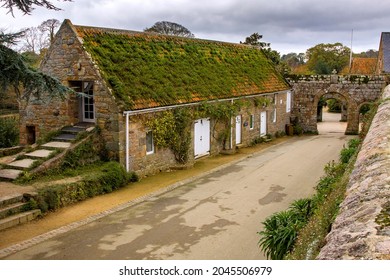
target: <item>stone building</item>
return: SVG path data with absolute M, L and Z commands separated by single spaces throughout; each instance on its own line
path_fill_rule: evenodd
M 250 46 L 205 40 L 160 35 L 149 33 L 73 25 L 70 20 L 65 20 L 57 34 L 41 65 L 42 71 L 56 77 L 63 83 L 84 95 L 70 95 L 64 100 L 56 98 L 44 98 L 40 100 L 32 100 L 21 113 L 21 143 L 25 144 L 29 133 L 35 133 L 34 137 L 38 139 L 51 131 L 82 122 L 89 122 L 97 125 L 100 129 L 110 156 L 125 165 L 128 171 L 135 170 L 142 176 L 175 166 L 178 161 L 172 148 L 162 145 L 157 138 L 163 128 L 168 129 L 166 119 L 180 109 L 191 113 L 192 118 L 187 131 L 181 138 L 190 137 L 190 141 L 185 162 L 190 165 L 201 156 L 233 151 L 240 145 L 245 146 L 262 136 L 283 131 L 290 120 L 291 94 L 289 85 L 277 72 L 261 50 Z M 228 122 L 222 121 L 218 113 L 224 110 L 231 110 Z M 177 136 L 172 128 L 172 139 Z M 156 128 L 150 123 L 157 124 Z
M 382 32 L 380 42 L 378 56 L 376 71 L 376 74 L 390 74 L 390 32 Z

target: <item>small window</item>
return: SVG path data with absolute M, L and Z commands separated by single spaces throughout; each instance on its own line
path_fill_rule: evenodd
M 250 130 L 254 129 L 254 115 L 250 115 L 250 119 L 249 126 Z
M 154 152 L 154 150 L 153 135 L 152 131 L 148 131 L 146 134 L 146 154 L 153 154 Z

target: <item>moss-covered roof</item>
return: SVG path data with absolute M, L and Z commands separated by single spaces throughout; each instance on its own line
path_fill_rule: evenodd
M 286 90 L 290 87 L 275 70 L 271 63 L 260 50 L 243 45 L 203 40 L 159 35 L 147 33 L 82 26 L 74 26 L 78 36 L 82 39 L 84 46 L 98 65 L 106 82 L 112 89 L 114 94 L 123 104 L 126 110 L 133 110 L 208 100 L 227 98 Z

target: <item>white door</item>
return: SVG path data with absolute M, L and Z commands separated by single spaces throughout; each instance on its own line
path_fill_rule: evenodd
M 242 139 L 241 132 L 241 127 L 242 119 L 241 115 L 237 115 L 239 116 L 236 116 L 236 145 L 241 144 L 241 137 Z
M 194 152 L 195 158 L 198 158 L 205 155 L 208 155 L 210 151 L 210 120 L 208 119 L 200 119 L 196 121 L 195 120 L 194 131 Z
M 261 112 L 260 117 L 260 136 L 265 136 L 267 133 L 267 115 L 265 111 L 263 112 Z

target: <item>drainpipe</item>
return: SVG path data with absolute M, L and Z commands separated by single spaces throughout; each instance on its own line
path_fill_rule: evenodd
M 233 148 L 233 142 L 232 144 L 233 140 L 233 117 L 235 116 L 231 116 L 231 122 L 230 126 L 231 124 L 230 133 L 230 142 L 229 147 L 231 151 Z M 235 100 L 231 99 L 231 105 L 233 105 L 234 101 Z
M 129 114 L 130 113 L 126 112 L 126 143 L 125 147 L 126 151 L 126 171 L 129 172 L 130 170 L 129 153 L 129 121 Z

